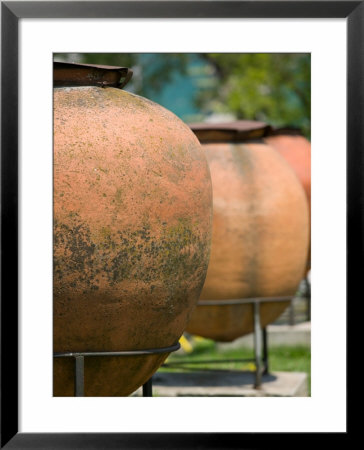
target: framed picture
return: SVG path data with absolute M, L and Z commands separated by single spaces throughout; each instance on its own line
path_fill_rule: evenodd
M 7 448 L 229 448 L 257 445 L 263 439 L 281 438 L 279 433 L 306 433 L 301 439 L 310 439 L 309 432 L 346 433 L 346 302 L 356 294 L 362 269 L 362 218 L 363 78 L 364 2 L 244 1 L 21 2 L 1 2 L 2 32 L 2 148 L 1 329 L 1 446 Z M 117 52 L 153 52 L 242 52 L 310 52 L 312 60 L 312 144 L 313 151 L 312 256 L 312 397 L 303 399 L 209 398 L 152 398 L 52 398 L 52 102 L 52 62 L 54 53 Z M 297 439 L 297 435 L 287 434 L 285 439 Z

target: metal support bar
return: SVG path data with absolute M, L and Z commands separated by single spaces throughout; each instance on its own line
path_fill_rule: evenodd
M 269 372 L 268 353 L 268 342 L 267 329 L 265 326 L 263 329 L 263 375 L 267 375 Z
M 262 333 L 260 321 L 260 306 L 259 302 L 255 302 L 253 306 L 254 308 L 254 343 L 255 363 L 256 367 L 255 386 L 256 389 L 260 388 L 261 384 L 262 373 L 261 362 L 262 359 L 261 354 L 262 345 L 261 341 Z
M 143 386 L 143 397 L 152 397 L 152 376 Z
M 80 397 L 84 397 L 84 358 L 90 356 L 108 357 L 113 356 L 121 357 L 126 356 L 134 356 L 156 354 L 167 353 L 174 352 L 180 348 L 180 344 L 179 342 L 171 346 L 160 348 L 156 348 L 139 350 L 104 352 L 76 352 L 58 353 L 54 353 L 53 356 L 58 358 L 67 357 L 73 357 L 75 362 L 74 391 L 75 396 Z M 143 396 L 152 396 L 152 378 L 143 385 Z
M 84 357 L 82 356 L 79 356 L 75 357 L 75 396 L 78 397 L 83 397 L 84 395 Z
M 120 351 L 102 352 L 97 351 L 91 352 L 76 352 L 58 353 L 54 353 L 53 357 L 75 357 L 82 356 L 86 357 L 91 356 L 93 357 L 98 356 L 102 357 L 119 356 L 134 356 L 154 354 L 167 353 L 174 352 L 180 348 L 180 343 L 178 343 L 168 347 L 137 350 Z

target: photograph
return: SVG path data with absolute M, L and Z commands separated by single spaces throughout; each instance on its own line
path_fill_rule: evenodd
M 297 397 L 310 396 L 310 314 L 311 92 L 311 57 L 309 53 L 170 53 L 101 54 L 57 53 L 53 54 L 53 351 L 53 396 L 180 396 Z
M 350 428 L 348 410 L 348 354 L 350 350 L 347 307 L 357 300 L 362 275 L 363 205 L 362 163 L 364 2 L 321 1 L 145 1 L 1 1 L 1 236 L 1 448 L 73 449 L 188 448 L 259 448 L 310 443 L 320 435 L 346 439 Z

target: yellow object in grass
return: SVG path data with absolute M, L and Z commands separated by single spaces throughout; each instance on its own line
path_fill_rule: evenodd
M 193 349 L 192 345 L 191 344 L 183 334 L 179 340 L 179 342 L 183 350 L 187 353 L 191 353 Z
M 255 363 L 248 363 L 247 367 L 249 371 L 256 371 L 256 367 Z

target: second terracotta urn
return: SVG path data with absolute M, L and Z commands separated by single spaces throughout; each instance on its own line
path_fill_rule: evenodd
M 207 275 L 200 299 L 217 301 L 246 298 L 291 296 L 295 294 L 300 281 L 304 275 L 307 258 L 309 235 L 309 222 L 308 205 L 305 193 L 293 170 L 279 154 L 262 140 L 268 128 L 264 123 L 239 121 L 225 124 L 195 124 L 190 126 L 202 144 L 209 163 L 213 187 L 213 231 L 211 257 Z M 186 329 L 190 333 L 221 341 L 230 341 L 253 331 L 253 306 L 244 304 L 227 304 L 223 305 L 197 306 Z M 261 303 L 261 325 L 265 326 L 275 320 L 287 306 L 286 302 Z

